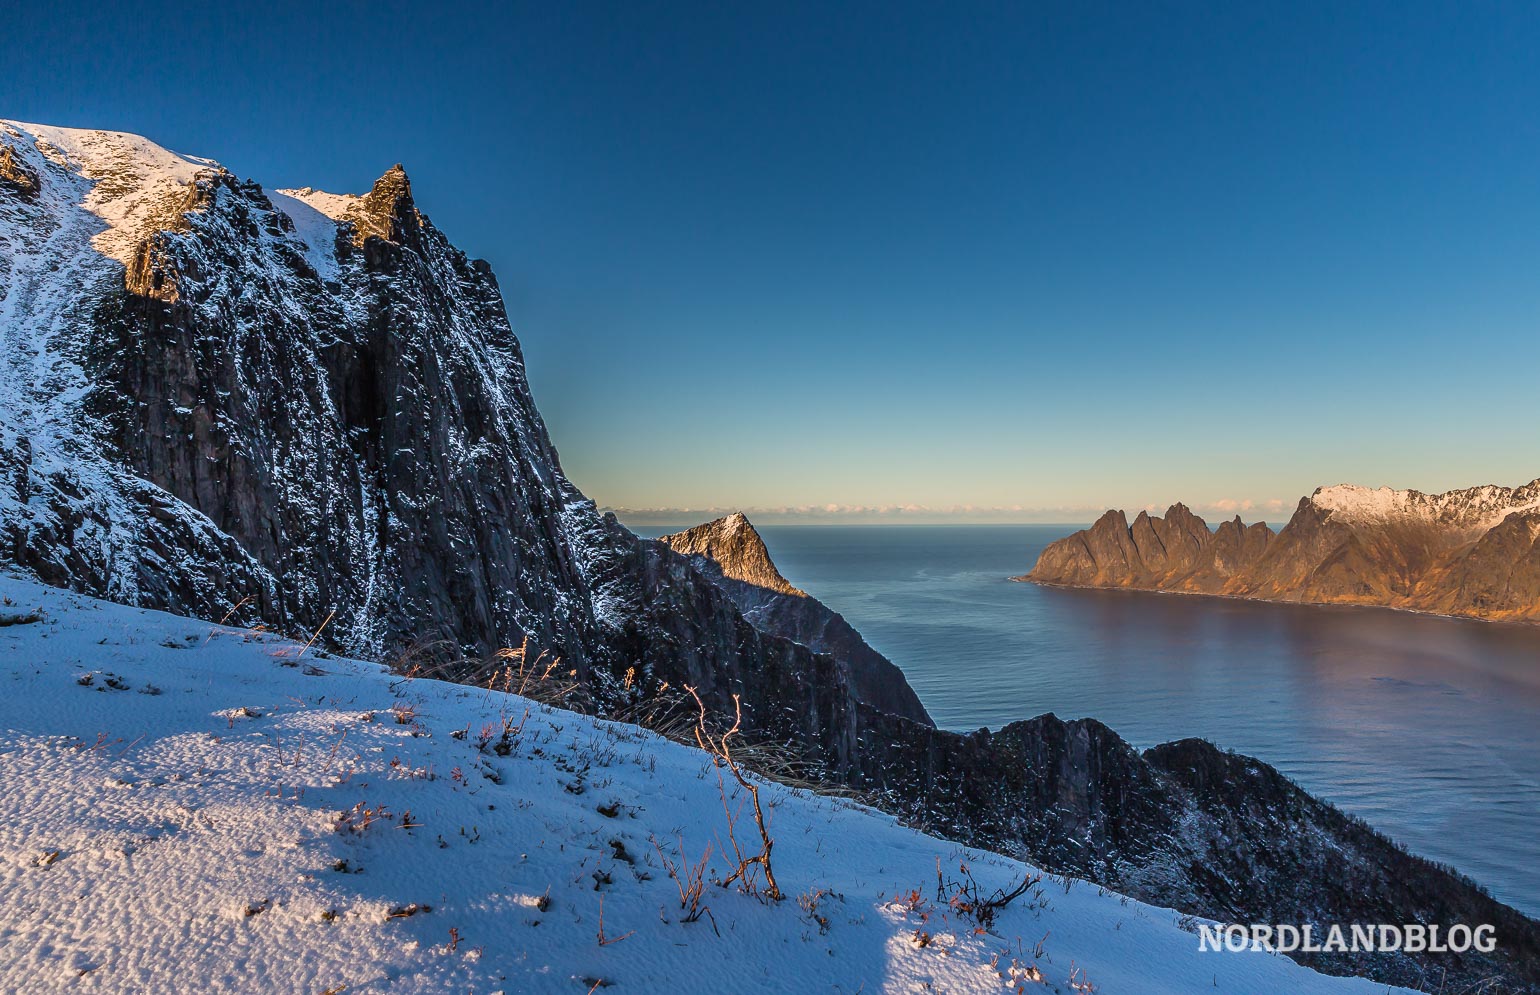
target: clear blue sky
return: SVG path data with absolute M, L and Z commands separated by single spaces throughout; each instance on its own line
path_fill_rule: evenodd
M 1102 505 L 1291 501 L 1317 484 L 1345 481 L 1435 489 L 1540 476 L 1540 277 L 1540 8 L 1523 4 L 910 4 L 337 5 L 23 4 L 9 15 L 0 117 L 139 132 L 180 151 L 209 156 L 268 185 L 360 191 L 394 161 L 406 163 L 421 205 L 462 248 L 493 263 L 526 350 L 536 394 L 572 477 L 601 503 L 625 507 L 982 506 L 994 517 L 1080 520 Z

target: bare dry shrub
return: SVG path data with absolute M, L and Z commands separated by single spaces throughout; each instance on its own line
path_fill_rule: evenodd
M 708 907 L 702 901 L 705 888 L 705 876 L 712 850 L 711 845 L 707 844 L 699 860 L 692 864 L 685 857 L 684 843 L 681 835 L 678 840 L 678 850 L 679 858 L 677 862 L 669 857 L 655 838 L 652 841 L 664 867 L 678 889 L 681 909 L 685 914 L 680 921 L 688 923 L 697 922 L 703 914 L 710 920 L 714 931 L 720 934 Z
M 829 916 L 821 912 L 820 908 L 824 900 L 832 895 L 829 889 L 823 888 L 811 888 L 797 897 L 799 907 L 805 916 L 818 926 L 820 935 L 826 934 L 830 927 L 830 920 Z
M 478 686 L 487 690 L 516 694 L 550 706 L 585 712 L 591 708 L 590 698 L 574 669 L 563 667 L 561 658 L 546 650 L 532 653 L 527 638 L 521 646 L 500 649 L 485 658 L 469 657 L 453 642 L 445 640 L 421 642 L 408 647 L 389 661 L 388 666 L 401 678 L 392 685 L 392 690 L 413 679 L 433 679 Z
M 758 775 L 786 786 L 827 796 L 840 797 L 862 802 L 866 796 L 856 789 L 823 778 L 822 771 L 809 765 L 795 746 L 783 741 L 766 738 L 752 738 L 740 728 L 734 735 L 733 754 L 736 761 Z M 700 723 L 700 699 L 692 689 L 676 690 L 664 684 L 651 695 L 607 712 L 604 717 L 614 721 L 640 726 L 674 742 L 686 745 L 699 745 L 697 730 Z
M 991 930 L 998 913 L 1013 902 L 1038 886 L 1042 879 L 1042 874 L 1027 874 L 1020 883 L 1009 888 L 996 888 L 988 892 L 975 880 L 967 863 L 959 863 L 959 879 L 944 878 L 938 857 L 937 864 L 937 902 L 955 913 L 976 923 L 979 931 Z M 1037 895 L 1037 902 L 1041 902 L 1040 888 Z
M 599 909 L 597 937 L 599 947 L 606 946 L 618 943 L 633 935 L 637 931 L 633 929 L 619 936 L 611 936 L 606 934 L 604 926 L 604 918 L 603 911 L 604 897 L 601 893 L 599 900 Z
M 699 747 L 712 755 L 718 778 L 720 795 L 727 822 L 727 837 L 737 867 L 720 883 L 725 887 L 737 883 L 744 892 L 751 895 L 761 894 L 772 901 L 779 901 L 784 897 L 775 880 L 772 863 L 773 839 L 770 835 L 760 796 L 760 787 L 746 776 L 740 762 L 733 754 L 732 739 L 740 732 L 742 719 L 741 698 L 734 694 L 734 723 L 721 734 L 711 731 L 705 706 L 693 687 L 685 687 L 697 705 L 696 741 Z M 728 790 L 722 772 L 725 767 L 741 790 L 747 794 L 760 843 L 757 851 L 745 847 L 738 837 L 737 826 L 743 804 L 735 811 L 730 803 Z M 757 879 L 756 868 L 763 873 L 765 881 L 762 891 Z

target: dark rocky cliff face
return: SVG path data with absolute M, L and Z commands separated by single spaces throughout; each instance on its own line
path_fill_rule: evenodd
M 689 557 L 698 570 L 722 589 L 750 622 L 765 632 L 791 640 L 819 653 L 831 655 L 847 672 L 856 698 L 871 707 L 929 726 L 933 722 L 899 668 L 871 647 L 848 622 L 821 602 L 793 586 L 778 572 L 758 532 L 740 512 L 679 533 L 661 537 L 658 541 Z
M 1113 587 L 1224 595 L 1291 602 L 1378 605 L 1498 620 L 1540 622 L 1540 483 L 1517 488 L 1484 487 L 1429 496 L 1413 492 L 1366 492 L 1357 488 L 1328 488 L 1301 500 L 1289 523 L 1275 536 L 1262 522 L 1246 527 L 1238 517 L 1213 531 L 1181 504 L 1173 505 L 1164 518 L 1152 518 L 1142 511 L 1131 527 L 1121 511 L 1108 511 L 1094 526 L 1047 546 L 1030 573 L 1016 579 L 1078 587 Z
M 88 407 L 107 429 L 104 440 L 123 467 L 201 513 L 261 567 L 234 590 L 214 586 L 206 595 L 228 605 L 251 596 L 259 615 L 312 631 L 335 609 L 331 635 L 343 646 L 375 653 L 417 640 L 446 638 L 481 652 L 529 638 L 585 662 L 584 635 L 593 625 L 567 526 L 570 505 L 583 500 L 565 480 L 530 400 L 517 343 L 503 318 L 498 288 L 488 269 L 465 258 L 416 212 L 404 173 L 393 169 L 366 198 L 363 219 L 400 240 L 338 232 L 338 290 L 329 289 L 290 243 L 292 226 L 259 189 L 219 172 L 200 179 L 182 231 L 161 233 L 148 242 L 121 295 L 104 300 L 90 344 L 88 370 L 95 385 Z M 185 610 L 208 611 L 190 580 L 171 575 L 162 600 L 176 599 Z
M 821 776 L 857 787 L 889 811 L 942 834 L 1000 849 L 1187 911 L 1254 921 L 1465 921 L 1468 911 L 1500 925 L 1503 949 L 1462 977 L 1499 974 L 1512 992 L 1539 988 L 1534 924 L 1326 810 L 1261 765 L 1196 744 L 1174 754 L 1139 754 L 1101 724 L 1042 716 L 993 733 L 949 733 L 866 704 L 825 618 L 826 654 L 754 623 L 703 560 L 636 537 L 597 510 L 566 480 L 532 398 L 492 273 L 454 248 L 417 209 L 404 171 L 393 169 L 363 198 L 265 191 L 210 164 L 175 156 L 129 136 L 0 127 L 13 171 L 38 177 L 34 190 L 0 184 L 0 336 L 0 562 L 53 583 L 132 604 L 275 625 L 371 657 L 435 639 L 474 653 L 523 642 L 562 655 L 602 707 L 655 697 L 663 686 L 694 685 L 717 711 L 740 695 L 753 735 L 791 744 Z M 1329 959 L 1321 966 L 1399 980 L 1440 962 L 1383 958 L 1364 965 Z M 1151 525 L 1173 570 L 1198 533 Z M 1343 879 L 1338 865 L 1311 864 L 1306 839 L 1362 875 Z M 1234 771 L 1233 763 L 1264 772 L 1255 791 Z M 1487 556 L 1511 560 L 1516 546 L 1494 542 Z M 1253 540 L 1237 531 L 1236 556 Z

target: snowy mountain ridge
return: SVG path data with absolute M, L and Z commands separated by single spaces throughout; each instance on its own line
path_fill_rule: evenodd
M 125 133 L 48 126 L 0 120 L 0 128 L 16 140 L 30 137 L 37 151 L 59 170 L 89 181 L 89 186 L 74 204 L 58 198 L 52 202 L 57 212 L 78 211 L 96 215 L 107 227 L 92 238 L 92 245 L 100 253 L 129 267 L 141 242 L 153 232 L 175 226 L 184 208 L 189 186 L 203 173 L 223 170 L 216 161 L 176 154 L 142 137 Z
M 126 550 L 145 543 L 140 520 L 149 509 L 174 516 L 184 546 L 230 557 L 232 563 L 256 569 L 208 520 L 154 485 L 103 459 L 95 420 L 85 407 L 95 381 L 83 366 L 88 343 L 81 333 L 101 300 L 123 284 L 144 239 L 152 231 L 179 223 L 192 183 L 212 170 L 209 162 L 173 154 L 135 135 L 28 125 L 0 121 L 0 143 L 31 179 L 30 192 L 0 199 L 0 461 L 13 485 L 0 490 L 0 520 L 14 549 L 36 538 L 39 546 L 56 543 L 67 528 L 76 549 L 61 563 L 56 551 L 39 550 L 43 575 L 88 574 L 99 591 L 129 602 L 139 597 L 138 572 L 124 567 Z
M 1420 519 L 1429 523 L 1477 534 L 1488 531 L 1502 522 L 1509 514 L 1540 510 L 1540 478 L 1527 484 L 1515 487 L 1483 485 L 1429 495 L 1415 490 L 1398 490 L 1387 487 L 1372 488 L 1351 484 L 1342 484 L 1317 488 L 1310 497 L 1311 503 L 1345 521 L 1366 522 L 1400 519 Z
M 520 358 L 489 274 L 456 252 L 415 212 L 404 172 L 390 170 L 369 197 L 269 197 L 208 160 L 178 155 L 134 135 L 6 123 L 4 147 L 40 179 L 35 197 L 0 198 L 0 253 L 8 268 L 0 315 L 9 360 L 0 387 L 0 462 L 17 484 L 0 492 L 0 523 L 33 571 L 121 600 L 208 612 L 246 600 L 308 628 L 336 609 L 332 637 L 364 654 L 378 654 L 409 621 L 380 594 L 395 557 L 376 537 L 421 515 L 389 481 L 391 462 L 413 456 L 409 439 L 394 452 L 361 452 L 358 429 L 399 436 L 382 423 L 381 394 L 424 393 L 416 373 L 424 364 L 457 367 L 456 390 L 480 390 L 496 435 L 516 446 L 541 504 L 568 505 L 579 495 L 565 482 L 528 395 Z M 536 616 L 511 603 L 487 605 L 512 643 L 528 628 L 546 637 L 553 619 L 588 616 L 570 580 L 530 578 L 552 610 Z M 432 425 L 446 477 L 484 451 L 489 425 L 447 431 Z M 364 248 L 368 238 L 412 240 L 406 270 Z M 338 566 L 328 578 L 297 567 L 319 543 Z M 444 605 L 434 612 L 457 640 L 471 635 Z M 248 487 L 260 490 L 262 507 L 235 507 Z M 200 453 L 191 461 L 165 440 L 181 437 Z M 409 299 L 419 304 L 415 314 L 380 309 Z M 268 412 L 286 411 L 294 425 L 273 426 Z M 314 206 L 345 206 L 340 224 Z

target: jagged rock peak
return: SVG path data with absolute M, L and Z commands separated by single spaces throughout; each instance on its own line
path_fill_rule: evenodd
M 716 563 L 726 577 L 783 594 L 804 597 L 806 593 L 796 588 L 780 574 L 758 532 L 741 511 L 679 533 L 664 536 L 658 539 L 681 554 L 704 556 Z
M 351 216 L 358 228 L 356 240 L 361 242 L 364 237 L 371 235 L 393 242 L 402 242 L 405 229 L 418 220 L 412 195 L 410 180 L 401 164 L 397 163 L 374 183 L 369 194 L 361 199 L 358 208 Z
M 426 218 L 416 210 L 410 179 L 401 163 L 397 163 L 375 181 L 367 195 L 335 194 L 308 187 L 277 190 L 278 194 L 300 201 L 333 221 L 349 223 L 352 228 L 352 243 L 361 247 L 368 238 L 373 237 L 399 244 L 410 238 L 413 231 L 426 223 Z
M 411 186 L 409 177 L 402 163 L 398 162 L 383 174 L 373 185 L 370 198 L 386 195 L 395 198 L 403 196 L 411 197 Z
M 658 542 L 685 556 L 737 605 L 746 620 L 763 631 L 792 641 L 836 660 L 852 686 L 858 701 L 879 711 L 930 727 L 935 726 L 917 695 L 897 666 L 868 644 L 843 617 L 812 596 L 792 586 L 776 569 L 759 534 L 743 514 L 735 513 L 678 534 L 662 537 Z
M 1167 521 L 1178 519 L 1195 520 L 1201 523 L 1202 519 L 1197 516 L 1183 503 L 1179 501 L 1169 506 L 1164 516 Z

